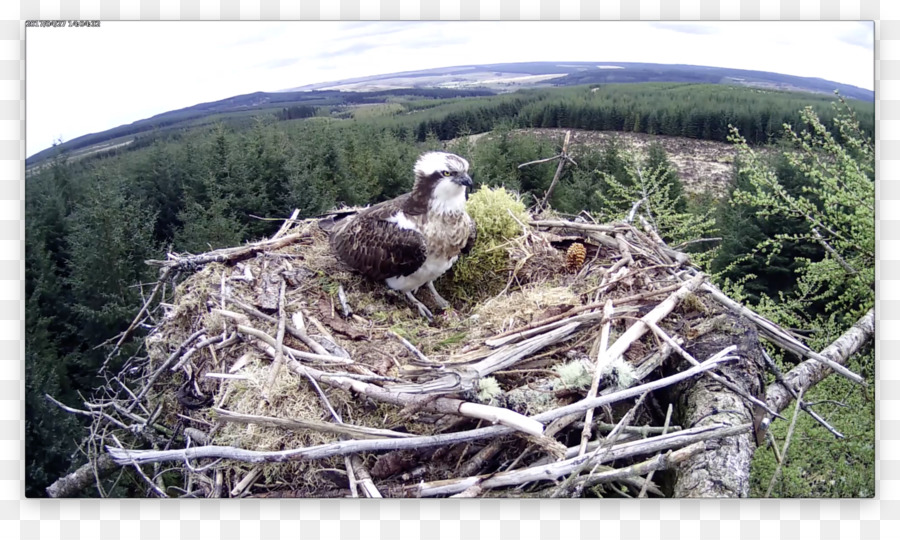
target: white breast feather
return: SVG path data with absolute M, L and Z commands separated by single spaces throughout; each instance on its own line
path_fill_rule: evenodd
M 437 184 L 434 189 L 429 205 L 431 211 L 439 214 L 460 213 L 465 211 L 465 187 L 456 183 L 449 179 L 442 179 Z

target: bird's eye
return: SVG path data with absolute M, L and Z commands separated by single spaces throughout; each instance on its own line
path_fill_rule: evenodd
M 449 171 L 442 171 L 441 173 L 443 177 L 449 177 L 451 176 L 451 172 Z

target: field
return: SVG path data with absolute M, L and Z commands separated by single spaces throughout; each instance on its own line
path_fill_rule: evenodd
M 585 147 L 602 148 L 611 140 L 615 140 L 623 146 L 641 152 L 651 143 L 657 142 L 663 146 L 671 163 L 675 166 L 687 193 L 712 193 L 718 198 L 726 195 L 727 186 L 732 176 L 735 151 L 731 144 L 690 138 L 627 132 L 572 130 L 572 139 L 569 153 L 577 157 L 581 148 Z M 561 141 L 567 130 L 555 128 L 529 128 L 517 130 L 515 132 Z M 489 133 L 470 135 L 470 139 L 474 142 L 485 137 L 491 137 Z

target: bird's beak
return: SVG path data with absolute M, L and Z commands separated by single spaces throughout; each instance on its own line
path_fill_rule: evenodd
M 473 187 L 473 183 L 471 177 L 467 174 L 463 174 L 456 177 L 455 181 L 460 185 L 467 187 Z

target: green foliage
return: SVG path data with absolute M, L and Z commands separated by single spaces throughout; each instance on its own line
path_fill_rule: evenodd
M 861 130 L 853 112 L 842 99 L 835 106 L 834 129 L 843 143 L 837 140 L 810 108 L 803 109 L 804 129 L 798 133 L 789 125 L 785 126 L 786 139 L 791 146 L 783 153 L 789 167 L 805 180 L 800 190 L 789 190 L 775 171 L 768 167 L 736 132 L 733 138 L 741 157 L 741 171 L 747 175 L 748 186 L 733 193 L 734 203 L 754 209 L 759 216 L 790 220 L 800 225 L 763 240 L 764 247 L 775 253 L 787 242 L 817 246 L 822 252 L 822 258 L 798 257 L 797 280 L 794 294 L 781 296 L 778 309 L 790 325 L 806 325 L 819 315 L 850 325 L 874 304 L 875 235 L 874 230 L 874 143 Z M 763 299 L 761 306 L 772 305 Z
M 853 109 L 841 98 L 834 105 L 833 127 L 830 131 L 811 108 L 803 108 L 799 130 L 785 124 L 785 147 L 777 159 L 763 159 L 735 130 L 732 138 L 739 152 L 737 184 L 733 191 L 725 227 L 733 227 L 733 234 L 745 236 L 742 244 L 733 240 L 727 247 L 733 254 L 751 248 L 719 274 L 729 292 L 756 300 L 756 309 L 786 327 L 816 329 L 808 344 L 816 351 L 824 348 L 874 305 L 874 144 L 861 128 Z M 781 496 L 873 497 L 874 493 L 874 387 L 862 390 L 842 378 L 831 376 L 812 389 L 803 399 L 811 402 L 831 400 L 815 407 L 846 439 L 838 441 L 804 414 L 799 418 L 788 460 L 774 493 Z M 778 270 L 789 285 L 777 291 L 777 299 L 764 286 L 747 293 L 747 289 L 759 276 L 731 279 L 742 268 L 757 271 L 765 264 Z M 757 452 L 752 471 L 753 493 L 763 495 L 776 466 L 768 452 Z M 872 351 L 853 357 L 849 367 L 871 381 L 875 374 Z M 773 433 L 780 442 L 788 429 L 785 422 L 774 422 Z M 782 359 L 777 359 L 784 371 L 793 367 Z M 801 248 L 812 255 L 803 257 Z M 770 280 L 773 274 L 759 274 Z
M 778 125 L 801 121 L 797 111 L 811 103 L 820 118 L 831 119 L 827 96 L 709 84 L 663 83 L 642 83 L 524 90 L 509 94 L 461 100 L 408 104 L 408 114 L 383 119 L 391 125 L 412 128 L 423 142 L 427 133 L 434 133 L 442 140 L 452 139 L 467 131 L 478 133 L 496 129 L 501 122 L 509 122 L 518 127 L 569 128 L 595 130 L 625 131 L 726 141 L 729 134 L 729 125 L 737 126 L 750 143 L 765 143 L 778 136 Z M 874 109 L 871 103 L 853 101 L 850 105 L 859 116 L 862 129 L 867 133 L 874 133 Z
M 611 144 L 604 153 L 602 164 L 606 169 L 597 171 L 600 177 L 600 186 L 593 198 L 598 201 L 597 208 L 591 208 L 605 221 L 626 220 L 636 203 L 640 202 L 634 215 L 645 218 L 668 244 L 678 248 L 694 240 L 711 236 L 715 220 L 707 213 L 699 214 L 688 212 L 682 183 L 662 148 L 651 146 L 645 157 L 630 151 L 623 151 Z M 694 262 L 705 266 L 713 254 L 708 245 L 699 244 L 692 254 Z
M 505 283 L 509 262 L 507 248 L 510 240 L 522 234 L 520 222 L 524 223 L 529 219 L 523 203 L 516 195 L 502 187 L 494 188 L 484 186 L 469 197 L 467 204 L 467 213 L 475 220 L 477 231 L 477 239 L 472 250 L 455 264 L 452 271 L 453 295 L 460 297 L 471 298 L 497 291 Z
M 809 416 L 801 412 L 796 425 L 786 462 L 772 492 L 774 497 L 818 497 L 841 498 L 873 497 L 875 493 L 875 442 L 874 438 L 875 420 L 875 384 L 863 389 L 842 377 L 831 376 L 821 382 L 804 395 L 804 401 L 814 404 L 814 409 L 846 438 L 837 439 Z M 773 451 L 761 448 L 756 453 L 751 471 L 751 497 L 763 497 L 777 466 Z M 855 356 L 847 367 L 871 381 L 874 377 L 874 352 L 870 350 Z M 770 428 L 781 452 L 790 423 L 776 420 Z M 793 405 L 782 413 L 789 419 L 793 414 Z M 840 333 L 826 332 L 830 338 L 836 338 Z

